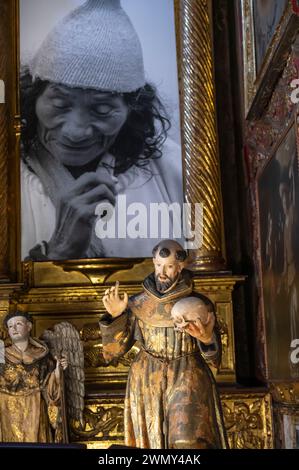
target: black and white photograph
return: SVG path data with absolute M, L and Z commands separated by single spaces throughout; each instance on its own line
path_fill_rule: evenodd
M 162 227 L 165 217 L 151 218 L 150 208 L 162 204 L 168 207 L 175 203 L 179 208 L 183 205 L 182 159 L 180 129 L 178 70 L 173 0 L 24 0 L 20 0 L 20 95 L 22 130 L 21 135 L 21 243 L 22 260 L 36 261 L 115 257 L 150 257 L 152 248 L 161 238 L 175 238 L 181 242 L 181 234 L 175 229 L 181 222 L 179 210 L 169 215 L 168 234 Z
M 253 0 L 253 14 L 254 20 L 255 40 L 256 62 L 257 74 L 261 67 L 267 51 L 283 13 L 288 3 L 288 0 Z

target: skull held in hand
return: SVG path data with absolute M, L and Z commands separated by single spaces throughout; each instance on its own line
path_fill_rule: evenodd
M 204 325 L 206 325 L 209 319 L 209 309 L 207 305 L 200 298 L 194 297 L 187 297 L 180 300 L 173 305 L 171 312 L 171 316 L 173 319 L 175 330 L 179 331 L 183 331 L 185 327 L 191 323 L 195 323 L 199 320 Z

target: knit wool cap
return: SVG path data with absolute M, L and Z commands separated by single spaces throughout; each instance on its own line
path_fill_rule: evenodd
M 89 0 L 63 18 L 46 37 L 30 64 L 30 71 L 33 79 L 38 78 L 71 87 L 93 89 L 114 92 L 133 92 L 145 85 L 145 80 L 142 49 L 138 36 L 128 16 L 122 8 L 119 0 Z

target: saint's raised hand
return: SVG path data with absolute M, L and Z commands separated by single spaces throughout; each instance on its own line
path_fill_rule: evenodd
M 123 294 L 122 299 L 119 293 L 119 282 L 117 281 L 115 285 L 105 291 L 105 293 L 102 299 L 104 305 L 108 313 L 113 317 L 117 317 L 121 315 L 127 307 L 128 303 L 128 296 L 126 292 Z

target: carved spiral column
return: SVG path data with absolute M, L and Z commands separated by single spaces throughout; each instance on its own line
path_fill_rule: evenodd
M 8 173 L 7 169 L 8 163 L 8 148 L 9 144 L 8 125 L 8 107 L 7 102 L 3 103 L 0 103 L 0 221 L 1 219 L 0 228 L 0 279 L 7 278 L 8 258 L 8 231 L 7 208 L 8 182 Z M 0 57 L 0 78 L 4 83 L 5 87 L 7 83 L 8 59 L 8 54 L 9 52 L 7 48 L 8 38 L 8 30 L 9 22 L 7 21 L 9 10 L 8 2 L 1 1 L 0 4 L 0 48 L 1 52 Z
M 182 83 L 181 88 L 182 92 L 181 109 L 183 132 L 183 143 L 185 154 L 184 182 L 185 202 L 192 204 L 203 203 L 202 245 L 195 252 L 194 269 L 200 271 L 214 271 L 223 269 L 225 265 L 222 254 L 223 241 L 222 218 L 222 201 L 220 183 L 220 169 L 218 156 L 214 84 L 213 75 L 212 37 L 211 26 L 211 15 L 209 9 L 210 2 L 206 0 L 178 0 L 175 7 L 179 9 L 179 33 L 176 37 L 181 38 L 178 45 L 181 57 L 180 64 L 180 76 Z

